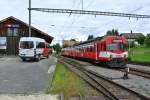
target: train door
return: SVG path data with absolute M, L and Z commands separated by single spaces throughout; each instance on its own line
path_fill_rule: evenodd
M 95 50 L 95 59 L 98 60 L 98 54 L 99 44 L 97 43 L 95 43 L 94 52 Z

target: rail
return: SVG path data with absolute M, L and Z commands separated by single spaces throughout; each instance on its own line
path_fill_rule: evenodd
M 77 74 L 93 87 L 104 95 L 111 100 L 119 100 L 126 97 L 130 98 L 129 97 L 134 100 L 138 99 L 141 100 L 150 100 L 150 98 L 149 98 L 127 88 L 114 82 L 107 78 L 94 72 L 90 70 L 84 69 L 86 68 L 81 67 L 81 64 L 77 63 L 75 64 L 74 62 L 67 59 L 67 61 L 65 58 L 61 59 L 61 63 L 62 61 L 66 66 L 70 66 L 68 68 L 70 69 Z M 123 91 L 123 95 L 117 93 L 122 93 Z M 129 94 L 128 96 L 124 96 L 127 94 Z M 86 78 L 85 77 L 85 76 L 89 78 L 88 79 Z M 107 84 L 108 86 L 105 85 Z M 97 83 L 97 87 L 96 85 Z

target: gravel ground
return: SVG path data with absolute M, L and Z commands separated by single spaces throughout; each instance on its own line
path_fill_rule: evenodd
M 0 95 L 0 100 L 59 100 L 57 95 L 51 95 L 41 94 L 39 95 L 25 95 L 27 96 L 21 95 Z
M 137 65 L 129 64 L 126 66 L 133 68 L 142 69 L 140 70 L 149 71 L 150 73 L 150 66 Z
M 150 80 L 145 78 L 133 75 L 131 75 L 130 73 L 129 78 L 130 79 L 126 80 L 120 78 L 122 77 L 124 73 L 122 72 L 117 71 L 109 69 L 101 68 L 103 67 L 89 66 L 84 66 L 88 69 L 94 71 L 104 76 L 108 77 L 113 78 L 113 81 L 118 83 L 135 91 L 144 95 L 148 97 L 150 97 Z

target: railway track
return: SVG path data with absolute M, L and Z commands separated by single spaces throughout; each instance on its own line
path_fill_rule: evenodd
M 146 71 L 134 68 L 129 67 L 130 69 L 129 74 L 131 74 L 143 77 L 149 79 L 150 79 L 150 71 Z M 120 70 L 120 71 L 125 72 L 125 70 L 121 69 Z
M 150 79 L 150 71 L 147 71 L 134 68 L 130 67 L 129 68 L 130 70 L 128 74 L 130 74 L 138 76 L 145 78 Z M 79 66 L 90 65 L 89 63 L 85 62 L 84 63 L 84 64 L 77 60 L 71 59 L 73 61 L 77 64 L 81 65 Z M 122 71 L 120 72 L 124 72 L 127 70 L 123 69 L 111 69 L 113 70 Z M 65 59 L 69 59 L 71 58 L 67 58 Z M 95 65 L 94 64 L 94 66 L 95 66 Z M 105 68 L 106 68 L 106 67 L 105 66 Z
M 144 96 L 131 90 L 116 83 L 107 78 L 96 73 L 92 71 L 86 69 L 81 66 L 83 65 L 76 63 L 76 64 L 72 61 L 64 58 L 60 60 L 59 61 L 65 64 L 68 68 L 79 76 L 83 79 L 99 92 L 104 96 L 102 100 L 150 100 L 150 98 Z

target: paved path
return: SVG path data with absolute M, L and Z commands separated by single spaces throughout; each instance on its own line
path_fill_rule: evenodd
M 0 95 L 0 100 L 59 100 L 58 97 L 58 95 L 53 95 L 39 94 L 36 94 L 32 95 Z
M 38 62 L 22 62 L 20 58 L 16 57 L 3 57 L 5 58 L 0 58 L 0 93 L 4 94 L 4 93 L 8 94 L 15 93 L 20 93 L 37 92 L 45 92 L 47 87 L 48 87 L 48 70 L 50 66 L 55 64 L 57 61 L 57 59 L 53 57 L 51 57 L 48 59 L 44 59 Z
M 137 65 L 132 64 L 128 64 L 127 66 L 133 68 L 134 68 L 145 71 L 149 71 L 150 73 L 150 66 Z

